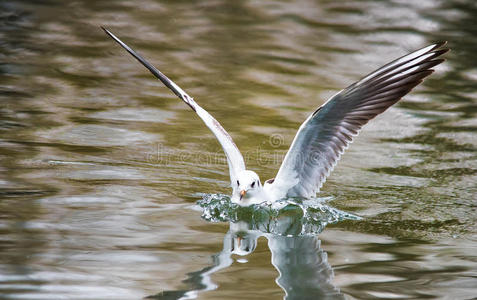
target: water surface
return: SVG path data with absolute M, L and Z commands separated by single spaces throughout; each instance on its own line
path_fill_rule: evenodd
M 0 297 L 6 299 L 176 299 L 187 296 L 208 299 L 302 299 L 306 296 L 354 299 L 472 299 L 477 293 L 476 223 L 477 175 L 477 39 L 477 8 L 474 1 L 292 1 L 99 1 L 1 1 L 0 7 Z M 319 235 L 277 235 L 229 222 L 207 222 L 196 202 L 207 194 L 228 194 L 228 171 L 219 145 L 200 119 L 100 30 L 99 25 L 106 26 L 171 77 L 224 125 L 246 157 L 247 166 L 266 180 L 273 177 L 299 125 L 314 109 L 339 90 L 392 59 L 439 40 L 447 40 L 452 51 L 429 79 L 394 107 L 366 126 L 328 179 L 319 197 L 330 197 L 326 205 L 360 216 L 363 220 L 347 220 L 327 225 Z M 316 280 L 295 294 L 289 292 L 302 273 Z M 239 237 L 249 249 L 230 248 Z M 309 265 L 299 258 L 310 258 Z

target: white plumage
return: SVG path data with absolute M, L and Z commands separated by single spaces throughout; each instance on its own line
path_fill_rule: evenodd
M 228 133 L 214 118 L 177 85 L 109 31 L 103 28 L 105 32 L 124 48 L 182 100 L 194 110 L 216 137 L 225 152 L 229 168 L 232 191 L 232 201 L 244 206 L 264 202 L 271 202 L 288 197 L 313 198 L 319 190 L 345 150 L 366 123 L 398 101 L 433 72 L 432 68 L 445 60 L 439 57 L 449 49 L 441 49 L 445 42 L 437 43 L 423 48 L 397 59 L 373 72 L 336 94 L 311 114 L 300 127 L 274 180 L 269 180 L 262 186 L 258 175 L 254 172 L 246 169 L 244 160 L 239 150 Z

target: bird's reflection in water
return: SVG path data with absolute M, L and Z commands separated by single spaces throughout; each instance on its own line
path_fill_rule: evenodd
M 229 207 L 224 209 L 232 214 L 229 231 L 225 234 L 222 251 L 212 256 L 213 264 L 201 270 L 189 273 L 187 279 L 183 281 L 188 287 L 187 289 L 171 291 L 164 291 L 153 296 L 149 296 L 148 299 L 197 299 L 198 293 L 218 289 L 217 284 L 213 282 L 211 276 L 216 272 L 232 265 L 234 261 L 233 254 L 243 257 L 249 255 L 256 249 L 258 238 L 264 236 L 268 241 L 268 247 L 272 255 L 271 263 L 279 272 L 276 282 L 284 292 L 284 299 L 345 299 L 338 289 L 331 283 L 333 276 L 333 271 L 327 260 L 327 254 L 321 248 L 321 243 L 317 235 L 323 230 L 326 224 L 344 219 L 357 219 L 357 217 L 320 204 L 320 215 L 323 219 L 318 218 L 316 214 L 311 213 L 309 207 L 294 204 L 283 206 L 277 209 L 247 208 L 247 209 L 235 207 L 233 212 Z M 206 215 L 209 207 L 203 207 Z M 316 229 L 318 232 L 310 232 L 310 228 Z M 214 205 L 214 211 L 219 212 L 218 208 Z M 224 217 L 223 211 L 219 216 Z
M 320 241 L 317 236 L 300 236 L 294 237 L 276 236 L 268 237 L 268 245 L 272 255 L 272 263 L 280 274 L 276 281 L 279 286 L 285 291 L 285 299 L 345 299 L 337 288 L 332 285 L 333 271 L 327 260 L 327 254 L 320 248 Z

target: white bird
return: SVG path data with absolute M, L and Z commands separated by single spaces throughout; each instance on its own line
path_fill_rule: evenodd
M 243 157 L 230 136 L 216 119 L 194 101 L 189 95 L 162 73 L 109 31 L 102 27 L 105 32 L 142 64 L 165 85 L 170 89 L 194 111 L 214 134 L 226 154 L 229 169 L 232 192 L 231 201 L 243 206 L 265 202 L 272 202 L 289 197 L 314 198 L 346 149 L 363 126 L 370 120 L 397 102 L 434 71 L 431 68 L 445 61 L 440 56 L 449 50 L 441 48 L 446 42 L 435 43 L 394 60 L 337 93 L 312 113 L 300 127 L 287 153 L 275 178 L 268 180 L 262 185 L 258 175 L 253 171 L 246 169 Z

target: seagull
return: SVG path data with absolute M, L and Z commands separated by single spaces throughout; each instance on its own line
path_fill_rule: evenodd
M 105 32 L 136 59 L 196 113 L 215 136 L 222 147 L 227 159 L 232 190 L 231 201 L 241 206 L 264 203 L 272 203 L 278 200 L 289 198 L 311 199 L 315 197 L 344 152 L 364 125 L 398 101 L 434 71 L 432 68 L 445 60 L 439 57 L 449 50 L 443 47 L 447 42 L 439 42 L 420 49 L 399 58 L 387 64 L 335 94 L 313 112 L 309 116 L 301 125 L 275 177 L 266 181 L 262 184 L 256 172 L 246 169 L 243 156 L 231 137 L 215 118 L 200 106 L 183 90 L 160 71 L 104 27 L 101 27 Z

